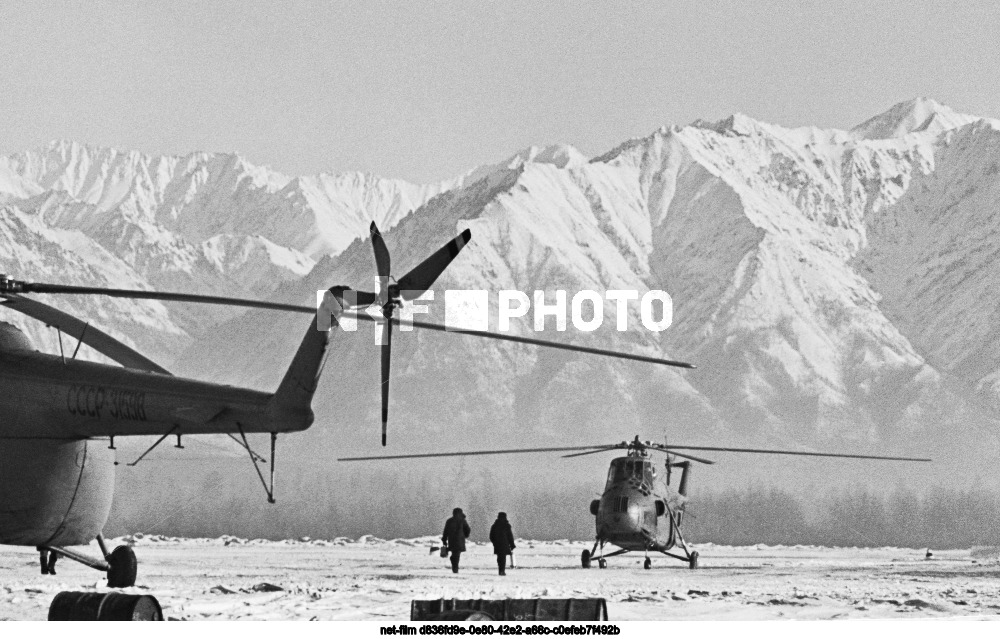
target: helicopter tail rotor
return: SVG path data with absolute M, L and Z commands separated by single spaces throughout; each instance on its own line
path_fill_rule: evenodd
M 378 301 L 382 309 L 382 314 L 386 319 L 391 320 L 395 306 L 390 289 L 391 258 L 388 249 L 376 224 L 373 221 L 369 229 L 379 282 Z M 387 440 L 387 427 L 391 354 L 392 321 L 381 320 L 379 324 L 382 334 L 380 350 L 381 392 L 381 438 L 382 446 L 386 446 Z
M 436 280 L 471 239 L 471 231 L 467 229 L 447 243 L 405 275 L 398 280 L 398 296 L 403 300 L 408 301 L 416 299 L 432 286 Z
M 471 239 L 471 231 L 467 229 L 446 244 L 397 281 L 391 276 L 391 258 L 386 244 L 376 224 L 372 222 L 370 226 L 370 234 L 379 282 L 379 290 L 377 298 L 382 310 L 382 318 L 378 319 L 382 332 L 380 361 L 381 377 L 381 403 L 382 447 L 387 445 L 387 428 L 391 361 L 392 326 L 395 320 L 395 309 L 405 301 L 410 301 L 418 298 L 429 289 L 451 262 Z
M 392 332 L 392 322 L 386 322 L 382 325 L 383 335 L 383 341 L 381 345 L 381 421 L 382 428 L 381 435 L 382 447 L 387 445 L 387 429 L 391 354 Z

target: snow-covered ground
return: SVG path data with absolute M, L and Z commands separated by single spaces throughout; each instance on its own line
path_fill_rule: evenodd
M 579 568 L 579 555 L 586 542 L 518 540 L 517 567 L 500 578 L 490 548 L 474 543 L 463 557 L 461 573 L 453 576 L 446 561 L 430 551 L 436 537 L 387 541 L 368 536 L 357 539 L 269 541 L 223 537 L 218 539 L 134 538 L 140 564 L 138 584 L 128 592 L 156 595 L 169 619 L 235 619 L 408 620 L 411 600 L 447 598 L 607 598 L 610 620 L 710 619 L 715 620 L 887 618 L 986 616 L 1000 615 L 1000 559 L 990 549 L 938 551 L 928 560 L 922 550 L 892 548 L 750 547 L 699 545 L 702 566 L 694 571 L 668 557 L 655 557 L 653 570 L 642 570 L 640 554 L 612 558 L 606 570 Z M 0 553 L 0 619 L 45 619 L 51 598 L 60 590 L 101 591 L 104 581 L 97 572 L 66 560 L 59 561 L 56 577 L 40 576 L 34 549 L 3 547 Z

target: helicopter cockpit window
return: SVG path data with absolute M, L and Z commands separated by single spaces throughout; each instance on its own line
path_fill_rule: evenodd
M 632 478 L 640 480 L 643 478 L 643 470 L 645 465 L 644 462 L 628 460 L 625 465 L 625 479 Z
M 625 461 L 620 461 L 615 463 L 613 468 L 614 476 L 614 481 L 623 481 L 627 479 L 629 475 L 627 470 Z
M 613 476 L 614 481 L 626 481 L 632 479 L 649 481 L 652 475 L 651 465 L 647 462 L 632 460 L 623 460 L 615 464 L 609 473 L 609 481 L 611 481 Z

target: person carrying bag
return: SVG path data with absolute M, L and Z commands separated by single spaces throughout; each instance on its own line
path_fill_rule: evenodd
M 472 531 L 461 508 L 454 508 L 452 517 L 447 520 L 443 531 L 442 540 L 444 546 L 441 551 L 441 556 L 446 558 L 450 552 L 452 572 L 458 574 L 461 553 L 466 550 L 465 541 Z

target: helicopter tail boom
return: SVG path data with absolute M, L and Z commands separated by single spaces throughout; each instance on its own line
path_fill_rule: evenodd
M 311 405 L 327 356 L 330 333 L 338 325 L 334 321 L 329 331 L 320 330 L 314 317 L 290 365 L 277 389 L 269 402 L 267 410 L 271 418 L 291 427 L 287 430 L 304 430 L 312 424 L 314 417 Z M 334 311 L 334 317 L 338 316 L 340 312 Z

